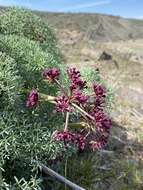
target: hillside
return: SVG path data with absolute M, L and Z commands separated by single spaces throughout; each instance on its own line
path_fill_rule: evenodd
M 123 40 L 138 39 L 142 39 L 143 37 L 143 20 L 135 19 L 128 19 L 117 16 L 101 14 L 77 13 L 57 13 L 45 12 L 35 11 L 33 12 L 37 14 L 46 22 L 47 22 L 56 29 L 58 36 L 63 35 L 70 38 L 78 36 L 81 39 L 94 41 L 99 42 L 106 42 Z M 2 10 L 8 8 L 0 6 L 1 13 L 3 11 Z
M 67 13 L 69 14 L 59 13 L 55 13 L 37 12 L 45 21 L 46 22 L 48 21 L 52 26 L 58 30 L 58 33 L 70 31 L 71 32 L 77 32 L 79 37 L 79 33 L 82 38 L 89 40 L 93 40 L 98 42 L 125 40 L 134 39 L 138 39 L 143 38 L 143 20 L 131 19 L 127 19 L 115 16 L 106 15 L 98 14 L 75 14 Z

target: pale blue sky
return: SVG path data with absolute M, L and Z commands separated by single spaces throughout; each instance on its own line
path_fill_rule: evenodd
M 76 12 L 103 13 L 108 14 L 119 15 L 125 17 L 139 18 L 143 18 L 143 0 L 40 0 L 0 0 L 0 5 L 9 6 L 22 6 L 36 10 L 40 10 L 56 12 Z

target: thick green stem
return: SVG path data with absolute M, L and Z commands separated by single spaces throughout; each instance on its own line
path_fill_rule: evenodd
M 56 97 L 47 95 L 42 93 L 39 93 L 40 98 L 45 100 L 46 101 L 47 101 L 54 104 L 57 103 L 55 101 Z
M 78 122 L 76 123 L 70 123 L 67 125 L 71 128 L 81 129 L 82 128 L 87 128 L 88 126 L 86 122 Z

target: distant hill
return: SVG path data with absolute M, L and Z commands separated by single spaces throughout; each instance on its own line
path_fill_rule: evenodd
M 85 14 L 77 13 L 79 14 L 63 13 L 56 13 L 36 12 L 46 21 L 44 22 L 48 22 L 57 29 L 58 29 L 60 33 L 62 30 L 67 30 L 81 32 L 90 40 L 101 41 L 114 41 L 121 40 L 138 39 L 143 38 L 143 20 L 131 19 L 127 19 L 120 17 L 107 15 L 99 14 Z
M 45 22 L 47 22 L 56 29 L 57 29 L 58 34 L 64 33 L 65 31 L 81 33 L 82 37 L 86 37 L 86 39 L 95 41 L 100 42 L 124 40 L 135 39 L 143 39 L 143 20 L 131 19 L 126 19 L 121 17 L 109 15 L 100 14 L 76 13 L 51 13 L 47 12 L 34 11 L 36 14 L 40 15 Z M 1 11 L 6 8 L 0 7 Z

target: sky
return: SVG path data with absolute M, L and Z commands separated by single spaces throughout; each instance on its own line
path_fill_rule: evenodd
M 35 10 L 45 11 L 56 12 L 72 12 L 97 13 L 102 13 L 107 14 L 120 16 L 128 18 L 134 18 L 143 19 L 143 0 L 0 0 L 0 5 L 7 6 L 17 6 L 29 8 Z

